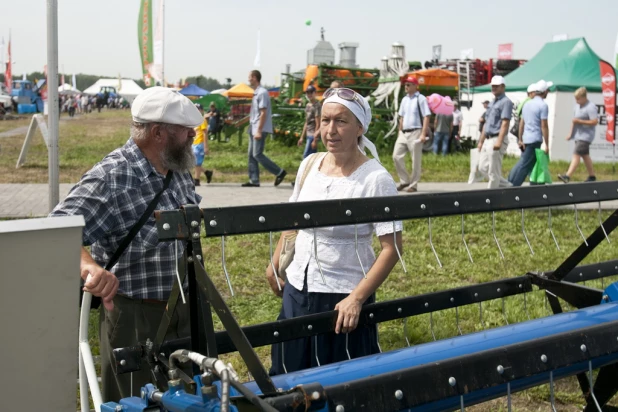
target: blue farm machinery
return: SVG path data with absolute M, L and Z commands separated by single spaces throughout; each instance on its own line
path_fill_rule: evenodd
M 101 411 L 335 411 L 464 411 L 467 407 L 507 396 L 507 409 L 511 410 L 511 394 L 542 384 L 550 383 L 550 406 L 555 411 L 554 382 L 568 376 L 576 376 L 585 402 L 585 411 L 609 411 L 608 401 L 618 392 L 618 283 L 609 283 L 599 290 L 585 285 L 585 281 L 602 279 L 618 274 L 618 260 L 580 265 L 601 242 L 610 242 L 610 235 L 618 224 L 618 210 L 602 221 L 591 235 L 584 237 L 576 217 L 573 235 L 583 237 L 582 242 L 559 266 L 548 272 L 528 272 L 516 277 L 364 305 L 359 323 L 405 322 L 410 318 L 429 315 L 433 341 L 417 345 L 404 344 L 403 348 L 271 377 L 253 348 L 333 332 L 337 312 L 327 312 L 241 328 L 204 267 L 200 231 L 205 226 L 207 237 L 222 238 L 222 268 L 227 277 L 225 257 L 225 237 L 246 234 L 271 233 L 285 230 L 414 219 L 426 219 L 431 230 L 431 219 L 444 216 L 462 216 L 461 238 L 472 261 L 463 225 L 466 214 L 491 213 L 496 247 L 501 250 L 495 230 L 496 212 L 511 210 L 522 212 L 521 238 L 528 240 L 523 218 L 525 209 L 550 209 L 586 203 L 618 200 L 618 182 L 590 183 L 375 198 L 205 209 L 190 206 L 174 211 L 156 212 L 159 241 L 184 242 L 184 270 L 180 271 L 179 283 L 188 280 L 187 304 L 191 307 L 192 337 L 164 342 L 165 333 L 181 296 L 180 284 L 175 284 L 157 335 L 135 347 L 115 349 L 114 354 L 118 373 L 129 373 L 143 367 L 151 368 L 152 382 L 138 382 L 142 395 L 97 405 Z M 483 326 L 483 306 L 501 300 L 505 326 L 462 334 L 457 310 L 467 305 L 478 306 L 480 322 Z M 433 317 L 437 311 L 455 310 L 458 333 L 453 337 L 435 340 Z M 218 356 L 238 351 L 253 379 L 245 382 Z M 509 324 L 504 307 L 505 298 L 518 299 L 529 320 Z M 544 293 L 548 316 L 537 318 L 529 317 L 530 294 Z M 215 331 L 211 313 L 217 313 L 225 330 Z M 188 374 L 186 365 L 193 365 L 193 372 Z M 90 385 L 94 396 L 99 386 Z M 430 237 L 433 254 L 439 259 Z M 79 353 L 88 358 L 88 349 Z

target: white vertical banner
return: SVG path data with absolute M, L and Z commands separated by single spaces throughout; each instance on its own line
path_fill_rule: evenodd
M 254 63 L 254 67 L 258 67 L 259 68 L 261 64 L 261 32 L 262 31 L 258 30 L 257 37 L 257 49 L 255 58 Z
M 618 35 L 617 38 L 615 48 L 615 61 L 614 66 L 617 70 L 618 68 Z
M 157 16 L 153 19 L 155 22 L 153 37 L 153 64 L 150 70 L 151 77 L 155 80 L 156 83 L 162 82 L 163 72 L 163 30 L 164 8 L 164 0 L 159 0 L 155 12 Z
M 76 77 L 74 73 L 72 76 L 72 86 L 74 90 L 77 90 L 76 83 Z
M 441 58 L 442 45 L 435 45 L 433 46 L 432 47 L 432 60 L 437 61 L 439 61 Z

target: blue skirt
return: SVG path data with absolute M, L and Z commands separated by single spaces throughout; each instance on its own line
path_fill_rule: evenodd
M 376 325 L 359 325 L 348 337 L 348 346 L 346 352 L 346 334 L 342 333 L 337 335 L 333 332 L 284 342 L 272 345 L 271 352 L 272 366 L 270 370 L 270 376 L 278 375 L 328 364 L 378 353 L 377 330 Z M 307 291 L 306 272 L 302 291 L 298 290 L 288 283 L 284 289 L 282 307 L 278 320 L 287 319 L 334 310 L 337 303 L 346 298 L 349 294 L 331 293 L 311 293 Z M 375 302 L 375 295 L 372 295 L 363 305 Z

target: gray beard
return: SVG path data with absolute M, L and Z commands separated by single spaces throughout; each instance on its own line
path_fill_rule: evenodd
M 191 145 L 184 147 L 168 147 L 162 152 L 161 157 L 163 168 L 180 172 L 190 172 L 195 165 L 196 160 Z

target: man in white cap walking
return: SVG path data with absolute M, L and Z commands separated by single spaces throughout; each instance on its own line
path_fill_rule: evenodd
M 534 97 L 526 103 L 523 107 L 519 125 L 518 140 L 520 147 L 524 150 L 520 159 L 510 172 L 508 180 L 514 186 L 521 186 L 536 164 L 536 149 L 540 149 L 545 142 L 545 152 L 548 153 L 549 144 L 548 139 L 549 134 L 548 125 L 548 106 L 544 100 L 546 97 L 549 89 L 554 83 L 542 80 L 531 86 L 534 91 Z
M 125 145 L 113 151 L 86 173 L 65 199 L 51 212 L 50 216 L 83 215 L 85 222 L 81 255 L 81 278 L 85 281 L 84 290 L 102 299 L 100 322 L 102 390 L 103 401 L 117 401 L 123 397 L 139 396 L 140 387 L 151 379 L 148 367 L 133 373 L 133 386 L 130 374 L 115 375 L 116 367 L 112 357 L 113 348 L 133 346 L 155 336 L 174 282 L 177 262 L 174 242 L 159 243 L 155 219 L 149 217 L 142 226 L 135 225 L 144 216 L 153 214 L 149 210 L 173 210 L 187 204 L 199 205 L 201 197 L 195 193 L 194 183 L 190 172 L 195 162 L 191 146 L 195 135 L 194 128 L 203 123 L 202 115 L 190 100 L 176 91 L 161 87 L 153 87 L 145 90 L 137 96 L 131 108 L 132 116 L 131 136 Z M 185 305 L 178 305 L 170 326 L 168 337 L 178 338 L 189 334 L 188 314 Z M 122 250 L 121 245 L 135 227 L 140 228 L 115 264 L 109 262 Z M 91 246 L 90 252 L 83 247 Z
M 479 140 L 478 147 L 480 153 L 479 164 L 479 171 L 489 178 L 488 188 L 508 187 L 512 185 L 506 179 L 502 177 L 502 163 L 504 154 L 508 146 L 508 131 L 513 109 L 513 102 L 505 96 L 505 82 L 503 76 L 494 76 L 491 81 L 491 89 L 495 99 L 490 103 L 486 113 L 486 120 Z

